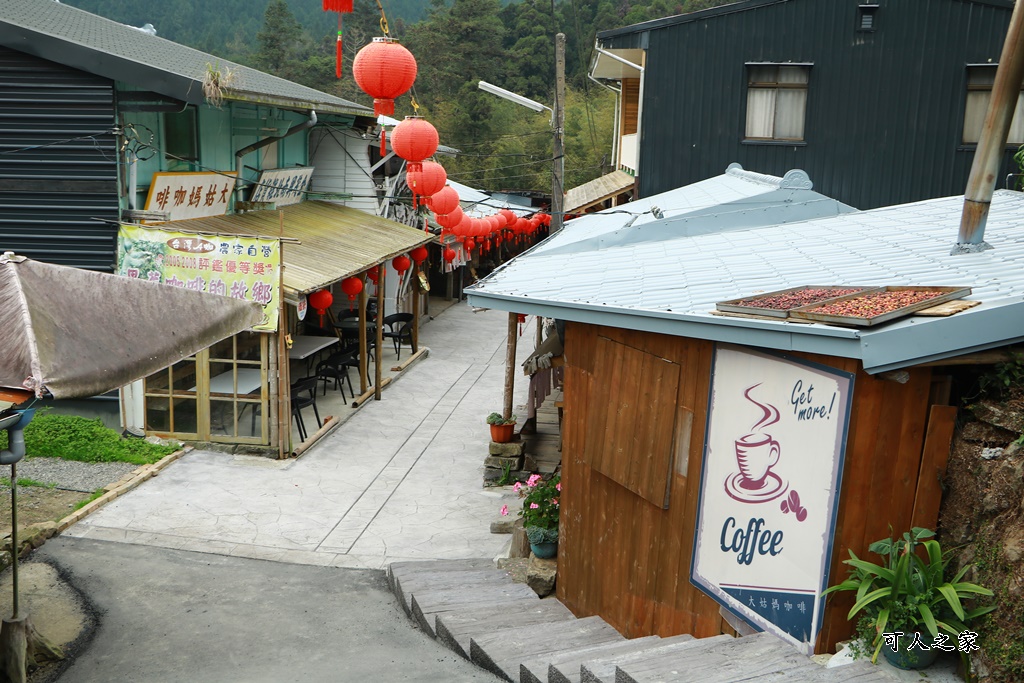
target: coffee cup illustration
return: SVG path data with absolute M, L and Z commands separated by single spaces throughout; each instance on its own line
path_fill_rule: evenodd
M 758 490 L 764 487 L 766 478 L 771 468 L 778 463 L 781 453 L 780 444 L 769 435 L 753 433 L 746 435 L 735 441 L 735 453 L 741 476 L 737 483 L 739 487 L 749 490 Z

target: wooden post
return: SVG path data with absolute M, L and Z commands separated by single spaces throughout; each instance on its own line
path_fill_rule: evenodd
M 412 273 L 412 287 L 413 291 L 412 304 L 412 313 L 413 317 L 411 334 L 412 352 L 415 353 L 418 351 L 418 333 L 420 313 L 420 308 L 419 303 L 421 294 L 419 284 L 420 266 L 414 262 Z
M 513 394 L 515 369 L 517 334 L 517 323 L 518 317 L 516 313 L 510 312 L 508 315 L 508 328 L 506 361 L 505 376 L 503 418 L 508 419 L 511 417 L 513 408 Z
M 358 304 L 359 308 L 358 312 L 359 358 L 360 393 L 365 393 L 368 387 L 367 366 L 367 348 L 366 325 L 367 293 L 366 288 L 367 278 L 365 273 L 361 276 L 363 281 L 363 287 L 359 294 Z
M 379 285 L 377 291 L 377 308 L 375 322 L 376 329 L 375 344 L 375 370 L 374 393 L 374 400 L 381 400 L 382 359 L 383 333 L 382 327 L 383 325 L 384 293 L 386 282 L 386 266 L 382 262 L 379 267 Z
M 564 181 L 564 148 L 563 139 L 565 108 L 565 54 L 566 36 L 562 33 L 557 33 L 555 39 L 555 53 L 556 83 L 554 109 L 552 113 L 554 138 L 554 152 L 553 156 L 551 213 L 552 221 L 550 234 L 558 233 L 563 227 Z
M 536 337 L 535 350 L 541 346 L 543 339 L 543 319 L 540 315 L 535 317 L 536 331 Z
M 280 260 L 278 290 L 279 296 L 278 347 L 278 369 L 276 403 L 276 420 L 278 436 L 278 459 L 286 459 L 291 450 L 290 366 L 287 344 L 288 325 L 287 320 L 287 311 L 284 301 L 284 272 L 283 241 L 279 241 L 279 252 Z M 283 212 L 279 212 L 281 237 L 283 235 Z M 275 416 L 268 416 L 268 426 L 271 420 Z

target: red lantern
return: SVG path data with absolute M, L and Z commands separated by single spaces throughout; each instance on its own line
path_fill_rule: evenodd
M 459 223 L 452 228 L 452 233 L 458 237 L 466 237 L 471 235 L 472 223 L 473 219 L 464 213 Z
M 439 144 L 439 138 L 437 130 L 431 124 L 421 117 L 415 116 L 408 116 L 392 130 L 391 147 L 397 155 L 408 162 L 408 171 L 419 171 L 422 166 L 421 162 L 435 153 Z
M 443 258 L 445 262 L 450 264 L 456 257 L 456 252 L 449 247 L 445 247 L 443 254 Z
M 393 39 L 385 37 L 375 37 L 372 42 L 360 49 L 353 62 L 353 74 L 358 86 L 374 99 L 374 112 L 376 116 L 383 115 L 391 116 L 394 112 L 394 99 L 409 90 L 415 79 L 417 72 L 417 63 L 411 52 Z
M 411 262 L 408 256 L 403 255 L 399 255 L 392 260 L 392 264 L 394 268 L 398 273 L 400 277 L 410 268 Z
M 509 209 L 501 209 L 498 213 L 502 215 L 505 219 L 507 227 L 513 227 L 517 218 L 515 213 Z
M 310 294 L 308 298 L 308 302 L 317 312 L 320 316 L 320 324 L 323 325 L 323 317 L 327 309 L 329 309 L 333 302 L 333 296 L 328 289 L 321 289 Z
M 366 271 L 367 276 L 376 286 L 378 283 L 380 273 L 379 268 L 380 267 L 376 265 Z
M 431 194 L 429 201 L 429 206 L 436 214 L 441 215 L 448 214 L 460 206 L 458 192 L 450 186 L 446 185 L 436 192 Z
M 429 197 L 444 188 L 447 180 L 447 174 L 442 165 L 431 161 L 423 161 L 418 170 L 410 168 L 407 172 L 406 182 L 412 192 L 413 200 L 413 207 L 417 208 L 417 195 Z M 391 141 L 394 146 L 394 134 Z
M 452 232 L 453 232 L 455 228 L 464 219 L 464 214 L 460 206 L 456 206 L 451 211 L 445 214 L 437 214 L 435 218 L 438 224 Z
M 418 265 L 428 258 L 428 251 L 426 247 L 421 245 L 422 246 L 417 247 L 410 252 L 410 256 L 415 264 Z
M 464 248 L 467 252 L 471 252 L 476 246 L 475 242 L 472 237 L 468 237 L 463 243 Z
M 363 283 L 361 279 L 357 277 L 351 277 L 344 279 L 341 283 L 341 290 L 347 295 L 350 302 L 350 311 L 353 307 L 352 304 L 363 289 Z

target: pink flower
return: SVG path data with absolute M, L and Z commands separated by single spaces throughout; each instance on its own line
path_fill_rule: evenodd
M 506 516 L 509 514 L 507 505 L 503 505 L 500 511 L 501 516 Z
M 513 491 L 515 492 L 519 492 L 522 487 L 522 483 L 518 481 L 514 483 L 513 487 Z
M 528 479 L 526 484 L 530 487 L 534 487 L 538 484 L 541 479 L 541 474 L 532 474 Z
M 551 503 L 556 506 L 560 505 L 559 504 L 559 500 L 557 498 L 553 498 L 552 500 L 551 498 Z
M 536 503 L 531 503 L 530 506 L 531 509 L 535 509 L 539 508 L 539 505 Z
M 556 485 L 556 490 L 560 492 L 561 490 L 561 485 L 559 481 Z

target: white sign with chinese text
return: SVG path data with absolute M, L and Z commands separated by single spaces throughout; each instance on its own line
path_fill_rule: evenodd
M 299 203 L 304 201 L 314 167 L 297 167 L 296 168 L 265 170 L 261 172 L 256 186 L 253 187 L 249 200 L 251 202 L 266 202 L 273 203 L 280 207 Z
M 819 594 L 826 588 L 852 395 L 853 374 L 799 359 L 719 344 L 714 358 L 691 581 L 732 612 L 756 628 L 772 632 L 810 655 L 813 651 L 824 604 Z
M 168 212 L 172 221 L 220 215 L 225 215 L 231 203 L 236 173 L 232 172 L 154 173 L 145 206 L 146 211 Z

